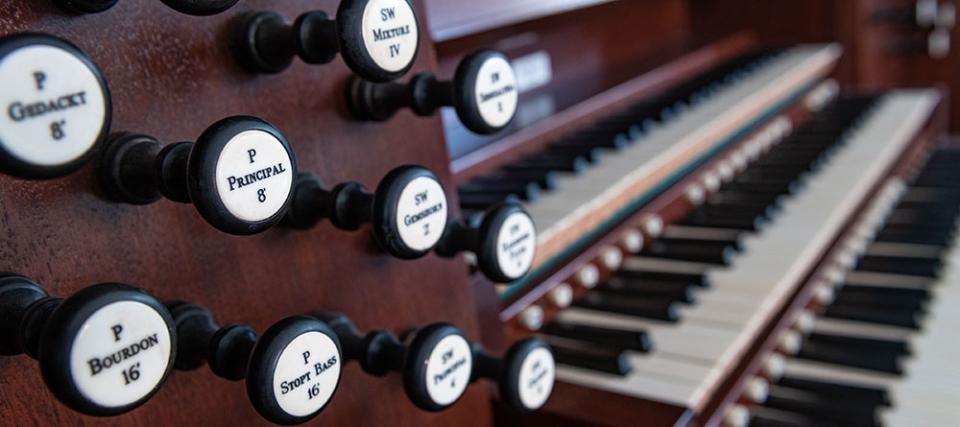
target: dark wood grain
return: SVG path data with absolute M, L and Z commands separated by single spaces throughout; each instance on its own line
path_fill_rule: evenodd
M 0 271 L 13 271 L 36 279 L 55 295 L 66 296 L 85 286 L 106 281 L 132 283 L 164 299 L 184 299 L 210 307 L 222 322 L 247 322 L 261 331 L 283 317 L 322 309 L 342 311 L 353 317 L 361 328 L 401 329 L 436 321 L 449 321 L 463 328 L 470 338 L 479 338 L 473 300 L 462 260 L 430 257 L 406 263 L 377 251 L 369 231 L 345 232 L 323 223 L 307 233 L 278 228 L 253 237 L 235 237 L 220 233 L 204 222 L 192 206 L 163 201 L 144 207 L 108 202 L 97 187 L 92 163 L 68 178 L 33 183 L 0 175 Z M 316 8 L 335 12 L 336 0 L 246 0 L 225 14 L 203 18 L 177 14 L 158 1 L 121 0 L 115 8 L 98 15 L 74 17 L 62 14 L 45 1 L 11 0 L 0 3 L 0 34 L 31 30 L 67 37 L 87 52 L 102 69 L 114 96 L 114 130 L 144 132 L 167 142 L 193 139 L 215 120 L 234 114 L 259 115 L 276 125 L 290 139 L 302 171 L 312 171 L 329 183 L 356 179 L 372 188 L 389 169 L 411 162 L 432 168 L 445 184 L 451 181 L 439 118 L 422 119 L 403 112 L 387 124 L 359 124 L 347 118 L 343 90 L 350 72 L 339 58 L 328 66 L 308 66 L 296 61 L 288 71 L 272 77 L 245 74 L 230 58 L 226 42 L 227 21 L 241 12 L 260 8 L 279 11 L 292 20 L 298 13 Z M 374 379 L 352 364 L 344 371 L 341 387 L 330 406 L 312 424 L 349 425 L 490 425 L 490 387 L 475 386 L 450 411 L 433 414 L 417 410 L 405 397 L 398 375 Z M 128 425 L 242 425 L 263 423 L 248 402 L 243 385 L 214 377 L 206 367 L 193 372 L 175 372 L 159 394 L 142 408 L 108 421 Z M 0 358 L 0 412 L 9 425 L 90 425 L 104 420 L 80 416 L 57 402 L 43 385 L 36 363 L 24 356 Z M 422 37 L 421 55 L 412 72 L 434 69 L 435 60 L 429 38 Z

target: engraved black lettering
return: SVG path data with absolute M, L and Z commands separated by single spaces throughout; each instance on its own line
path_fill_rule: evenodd
M 120 339 L 120 335 L 123 330 L 123 329 L 122 325 L 118 324 L 111 327 L 111 329 L 115 338 L 115 342 L 119 341 Z
M 309 362 L 310 352 L 308 351 L 306 351 L 302 353 L 302 355 L 304 360 L 304 364 L 308 364 Z
M 229 191 L 233 191 L 274 176 L 280 175 L 288 171 L 283 163 L 276 164 L 276 165 L 262 169 L 240 176 L 231 176 L 226 178 L 229 187 Z
M 400 45 L 398 44 L 393 44 L 389 46 L 389 50 L 390 56 L 391 58 L 395 57 L 400 54 Z
M 508 85 L 501 88 L 494 90 L 490 92 L 480 94 L 481 103 L 484 103 L 493 99 L 497 98 L 515 91 L 515 85 Z
M 419 212 L 413 215 L 406 215 L 404 218 L 404 224 L 408 226 L 413 225 L 422 220 L 442 210 L 443 208 L 443 203 L 438 203 Z
M 380 42 L 403 36 L 410 34 L 410 25 L 404 25 L 399 27 L 387 29 L 382 29 L 376 28 L 372 30 L 375 42 Z
M 254 159 L 257 154 L 256 150 L 254 149 L 249 149 L 247 152 L 251 164 L 254 163 Z
M 383 21 L 387 21 L 396 17 L 394 8 L 383 8 L 385 9 L 381 9 L 381 20 Z
M 44 86 L 44 83 L 47 77 L 45 73 L 40 71 L 37 71 L 32 74 L 36 83 L 37 89 L 38 90 L 43 90 Z
M 61 96 L 44 101 L 32 102 L 28 102 L 19 101 L 11 103 L 7 108 L 8 115 L 14 122 L 20 122 L 31 118 L 40 117 L 50 113 L 63 111 L 74 108 L 80 107 L 86 104 L 85 92 L 79 92 Z
M 454 362 L 446 369 L 442 372 L 435 375 L 433 379 L 435 384 L 440 384 L 458 370 L 464 366 L 467 362 L 466 358 L 462 357 Z M 451 386 L 455 386 L 455 384 L 451 382 Z
M 314 369 L 315 373 L 318 377 L 324 372 L 338 363 L 337 355 L 333 355 L 325 362 L 317 363 L 314 365 Z
M 150 349 L 156 347 L 159 343 L 159 338 L 157 334 L 153 334 L 145 337 L 139 341 L 108 355 L 100 357 L 92 358 L 87 361 L 91 376 L 94 376 L 117 365 L 126 360 Z
M 281 395 L 284 395 L 309 382 L 311 374 L 309 371 L 292 380 L 288 380 L 281 382 Z

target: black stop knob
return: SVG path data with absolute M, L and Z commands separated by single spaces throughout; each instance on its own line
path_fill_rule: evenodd
M 117 2 L 117 0 L 54 0 L 55 3 L 61 7 L 71 12 L 81 14 L 89 14 L 102 12 L 114 6 Z
M 288 425 L 304 423 L 318 415 L 331 402 L 340 382 L 342 359 L 339 339 L 329 326 L 315 318 L 306 316 L 291 316 L 270 326 L 259 339 L 252 327 L 245 325 L 219 326 L 211 312 L 204 307 L 179 301 L 169 306 L 177 325 L 180 352 L 177 357 L 176 368 L 184 370 L 195 369 L 207 361 L 215 374 L 230 381 L 245 379 L 248 396 L 255 409 L 266 419 L 274 423 Z
M 0 117 L 0 172 L 27 179 L 45 179 L 63 176 L 75 171 L 89 160 L 109 131 L 111 120 L 111 95 L 101 72 L 88 56 L 68 41 L 50 35 L 31 33 L 21 33 L 0 38 L 0 80 L 3 84 L 0 100 L 5 112 Z
M 496 282 L 511 282 L 520 278 L 529 272 L 533 262 L 537 241 L 536 228 L 530 215 L 518 203 L 508 202 L 490 208 L 481 214 L 454 220 L 448 225 L 445 233 L 436 248 L 438 254 L 445 257 L 451 257 L 462 251 L 472 252 L 476 257 L 479 268 L 487 277 Z
M 459 65 L 453 81 L 439 81 L 432 73 L 422 73 L 415 76 L 406 84 L 398 83 L 375 83 L 354 77 L 348 85 L 348 104 L 354 115 L 363 120 L 385 121 L 391 117 L 401 108 L 410 107 L 416 115 L 431 116 L 441 107 L 454 106 L 459 118 L 468 129 L 479 134 L 490 134 L 500 131 L 510 124 L 517 110 L 518 94 L 514 72 L 507 58 L 501 53 L 493 51 L 479 51 L 464 58 Z
M 345 359 L 358 361 L 365 372 L 381 377 L 389 372 L 401 372 L 405 391 L 408 397 L 417 407 L 429 411 L 441 411 L 451 406 L 462 396 L 470 382 L 473 362 L 472 350 L 461 330 L 449 324 L 437 323 L 409 331 L 401 341 L 392 333 L 380 330 L 361 335 L 352 321 L 343 314 L 324 312 L 316 316 L 327 322 L 337 334 L 343 344 Z
M 478 344 L 473 346 L 475 363 L 473 379 L 483 378 L 498 382 L 500 399 L 517 412 L 524 413 L 534 411 L 542 407 L 550 397 L 555 380 L 555 362 L 552 351 L 547 343 L 537 338 L 528 338 L 517 342 L 509 348 L 503 358 L 496 358 L 490 355 Z
M 165 307 L 154 298 L 142 290 L 124 284 L 101 284 L 86 288 L 66 299 L 51 298 L 38 284 L 22 276 L 2 275 L 0 282 L 0 354 L 9 355 L 25 353 L 39 361 L 42 375 L 50 391 L 62 402 L 73 409 L 86 414 L 102 416 L 122 414 L 139 406 L 151 398 L 166 378 L 173 365 L 176 348 L 176 337 L 171 316 Z
M 119 201 L 136 204 L 150 204 L 162 196 L 174 201 L 194 204 L 201 216 L 217 229 L 230 234 L 247 235 L 262 232 L 282 219 L 292 196 L 296 165 L 295 156 L 288 142 L 278 130 L 268 123 L 255 117 L 237 116 L 224 119 L 210 126 L 194 143 L 182 142 L 164 146 L 151 136 L 125 133 L 111 135 L 101 159 L 100 180 L 108 194 Z
M 179 12 L 190 15 L 199 16 L 207 16 L 221 13 L 234 6 L 239 0 L 160 0 L 169 7 Z
M 287 68 L 296 55 L 309 64 L 325 64 L 331 62 L 338 52 L 353 71 L 367 80 L 383 82 L 402 77 L 412 66 L 419 48 L 419 32 L 416 13 L 410 0 L 345 0 L 340 2 L 335 21 L 322 11 L 310 11 L 299 16 L 292 25 L 286 23 L 283 17 L 273 12 L 257 12 L 243 15 L 234 22 L 232 48 L 238 61 L 250 71 L 264 73 L 277 73 Z
M 448 208 L 444 189 L 435 174 L 420 166 L 406 165 L 392 170 L 381 180 L 375 192 L 371 193 L 361 184 L 354 182 L 346 182 L 329 189 L 315 175 L 303 174 L 298 177 L 293 199 L 288 217 L 288 223 L 295 228 L 303 229 L 312 228 L 320 219 L 329 218 L 335 227 L 354 231 L 364 224 L 372 224 L 375 238 L 385 251 L 401 259 L 415 259 L 423 256 L 433 249 L 442 235 L 447 222 Z

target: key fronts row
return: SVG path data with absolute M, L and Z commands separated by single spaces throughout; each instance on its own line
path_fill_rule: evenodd
M 476 253 L 480 269 L 495 281 L 512 281 L 526 273 L 532 263 L 536 240 L 534 227 L 529 215 L 516 205 L 503 205 L 486 212 L 480 219 L 450 219 L 444 187 L 433 173 L 419 166 L 401 166 L 388 174 L 373 193 L 355 181 L 328 187 L 312 174 L 299 172 L 293 150 L 281 131 L 257 117 L 235 116 L 214 123 L 192 142 L 163 143 L 153 136 L 125 132 L 109 133 L 111 100 L 105 81 L 90 60 L 67 41 L 45 35 L 24 34 L 0 39 L 0 73 L 9 89 L 0 96 L 7 107 L 0 126 L 0 170 L 24 178 L 47 178 L 60 176 L 75 170 L 92 157 L 97 157 L 99 180 L 107 195 L 120 202 L 143 205 L 165 198 L 175 202 L 192 204 L 203 218 L 218 230 L 235 235 L 257 234 L 281 222 L 305 230 L 326 217 L 336 227 L 350 231 L 369 223 L 381 248 L 399 259 L 421 258 L 442 243 L 441 255 L 451 257 L 464 250 Z M 484 91 L 476 81 L 481 73 L 498 73 L 510 67 L 498 54 L 483 53 L 465 61 L 464 79 Z M 479 95 L 458 93 L 459 97 L 477 100 L 477 106 L 463 109 L 467 115 L 499 120 L 497 111 L 490 112 Z M 402 105 L 389 93 L 365 100 L 363 105 L 389 104 Z M 443 105 L 456 97 L 437 89 L 434 105 Z M 430 79 L 433 86 L 458 86 Z M 381 85 L 367 82 L 369 89 Z M 497 71 L 483 71 L 492 65 Z
M 43 380 L 54 395 L 69 408 L 91 415 L 106 416 L 121 414 L 138 407 L 154 395 L 172 370 L 192 370 L 207 364 L 214 374 L 229 381 L 245 381 L 249 401 L 264 418 L 277 424 L 299 424 L 314 418 L 331 402 L 342 379 L 342 365 L 355 360 L 366 373 L 380 377 L 395 371 L 401 375 L 406 396 L 420 409 L 439 412 L 455 404 L 470 384 L 482 378 L 498 383 L 500 399 L 519 413 L 540 409 L 552 393 L 555 369 L 552 351 L 544 341 L 533 338 L 517 342 L 501 357 L 494 357 L 478 344 L 471 344 L 460 329 L 446 323 L 436 323 L 395 334 L 384 329 L 361 333 L 350 319 L 342 313 L 322 312 L 288 317 L 274 324 L 261 334 L 246 324 L 221 325 L 207 308 L 182 301 L 163 304 L 143 290 L 122 284 L 99 284 L 84 289 L 65 299 L 52 297 L 38 284 L 22 276 L 7 274 L 0 277 L 0 354 L 11 356 L 24 353 L 39 362 Z

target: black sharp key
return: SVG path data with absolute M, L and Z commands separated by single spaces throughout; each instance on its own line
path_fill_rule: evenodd
M 648 297 L 656 299 L 667 299 L 687 304 L 691 304 L 695 302 L 696 295 L 694 285 L 666 281 L 646 280 L 638 280 L 621 277 L 612 277 L 605 282 L 603 286 L 604 290 L 609 292 L 626 294 L 638 297 Z
M 727 191 L 722 189 L 708 198 L 706 203 L 719 205 L 726 204 L 754 204 L 771 205 L 780 208 L 787 196 L 779 194 L 761 194 Z
M 857 270 L 919 276 L 930 277 L 938 277 L 943 266 L 942 261 L 938 259 L 922 258 L 909 258 L 871 255 L 865 255 L 860 258 L 857 263 Z
M 671 241 L 669 242 L 658 239 L 652 241 L 643 247 L 641 254 L 646 256 L 715 264 L 720 265 L 730 265 L 737 253 L 735 248 L 725 245 L 719 245 L 707 243 L 700 241 Z
M 621 269 L 614 273 L 616 276 L 641 280 L 666 281 L 691 285 L 701 287 L 710 287 L 711 284 L 709 279 L 705 274 L 687 273 L 668 272 L 660 271 L 632 270 L 625 270 Z
M 630 145 L 633 140 L 626 135 L 613 135 L 611 136 L 590 136 L 566 138 L 552 144 L 555 146 L 572 146 L 598 148 L 604 148 L 616 150 L 620 150 Z
M 889 293 L 864 292 L 852 291 L 842 287 L 835 297 L 833 304 L 845 306 L 855 306 L 868 307 L 880 310 L 889 308 L 894 309 L 901 309 L 919 312 L 924 312 L 929 297 L 903 294 L 900 295 Z
M 735 180 L 721 187 L 726 191 L 737 191 L 749 193 L 784 194 L 795 194 L 802 188 L 802 184 L 798 181 L 780 182 Z
M 878 425 L 876 414 L 878 408 L 874 406 L 860 405 L 849 402 L 833 400 L 807 391 L 772 386 L 769 391 L 764 406 L 802 415 L 812 421 L 811 425 L 833 425 L 873 427 Z
M 936 232 L 911 230 L 903 229 L 895 229 L 885 228 L 878 232 L 875 241 L 880 242 L 909 243 L 931 245 L 945 247 L 952 243 L 953 239 L 952 235 Z
M 694 210 L 694 213 L 701 213 L 708 216 L 741 216 L 756 217 L 773 218 L 780 208 L 773 204 L 746 204 L 726 203 L 722 204 L 708 203 L 701 206 Z
M 876 309 L 850 305 L 842 305 L 834 303 L 825 310 L 824 315 L 826 317 L 872 323 L 915 329 L 919 329 L 919 317 L 917 313 L 910 310 Z
M 506 187 L 498 188 L 466 190 L 462 188 L 457 191 L 461 199 L 465 196 L 476 196 L 481 197 L 485 196 L 494 197 L 506 197 L 513 196 L 529 202 L 534 202 L 540 197 L 540 187 L 532 183 L 526 187 L 514 188 Z
M 506 201 L 520 202 L 520 198 L 515 195 L 497 194 L 464 194 L 460 196 L 459 202 L 461 207 L 467 210 L 484 210 L 496 204 Z
M 864 298 L 871 296 L 889 297 L 895 299 L 899 298 L 901 299 L 926 301 L 930 299 L 931 295 L 930 290 L 923 288 L 911 288 L 865 285 L 850 283 L 845 283 L 841 289 L 839 296 L 846 294 L 860 296 Z
M 529 181 L 511 180 L 501 180 L 497 181 L 490 181 L 470 182 L 458 188 L 459 192 L 464 193 L 500 193 L 515 194 L 526 200 L 530 200 L 535 199 L 539 196 L 541 188 L 538 183 Z
M 585 158 L 577 156 L 565 156 L 553 154 L 540 154 L 524 158 L 516 162 L 504 166 L 504 169 L 511 171 L 520 170 L 544 170 L 559 171 L 577 173 L 581 172 L 589 166 L 589 162 Z
M 868 349 L 829 342 L 821 342 L 805 339 L 802 347 L 795 357 L 837 365 L 893 374 L 902 374 L 902 366 L 900 362 L 901 354 L 897 352 L 873 347 Z
M 784 182 L 796 180 L 803 181 L 809 176 L 809 173 L 804 171 L 804 169 L 788 170 L 768 168 L 768 169 L 753 168 L 752 165 L 737 177 L 750 181 L 761 180 L 770 180 L 776 182 Z
M 848 346 L 854 348 L 858 348 L 871 349 L 875 348 L 905 356 L 911 354 L 909 342 L 902 340 L 884 339 L 859 337 L 816 332 L 807 335 L 807 341 L 812 342 Z
M 557 187 L 556 181 L 557 173 L 552 171 L 540 170 L 518 170 L 516 171 L 503 171 L 499 172 L 495 175 L 496 179 L 500 179 L 521 182 L 536 182 L 543 190 L 555 190 Z
M 862 385 L 839 382 L 829 382 L 821 380 L 792 376 L 783 376 L 777 381 L 777 385 L 797 389 L 810 391 L 826 397 L 842 401 L 861 402 L 878 406 L 890 406 L 890 398 L 887 390 L 866 385 Z
M 679 318 L 679 309 L 676 302 L 665 298 L 656 299 L 652 298 L 640 298 L 625 296 L 621 294 L 607 292 L 597 289 L 589 293 L 583 298 L 575 302 L 573 306 L 589 309 L 671 322 L 677 322 Z
M 632 350 L 645 353 L 650 352 L 653 348 L 653 343 L 649 334 L 645 331 L 634 331 L 593 326 L 560 321 L 555 321 L 544 326 L 541 332 L 548 335 L 591 343 L 614 348 Z
M 550 341 L 551 346 L 555 360 L 559 364 L 621 376 L 626 376 L 632 369 L 626 351 L 622 350 L 599 347 L 574 347 Z
M 547 147 L 546 152 L 563 156 L 570 156 L 581 157 L 585 159 L 589 162 L 595 164 L 599 163 L 603 155 L 603 151 L 599 148 L 587 146 L 552 145 Z
M 694 214 L 686 217 L 675 223 L 678 225 L 684 225 L 717 228 L 724 228 L 747 231 L 762 231 L 768 223 L 768 220 L 762 217 L 721 216 L 707 216 Z
M 914 209 L 897 208 L 891 212 L 884 222 L 887 224 L 905 224 L 928 223 L 934 223 L 941 226 L 950 226 L 954 225 L 957 219 L 954 212 L 947 210 L 934 210 L 926 209 L 922 210 Z
M 742 251 L 743 247 L 743 242 L 741 238 L 720 240 L 712 240 L 691 238 L 675 237 L 661 237 L 656 240 L 668 245 L 673 244 L 682 244 L 686 245 L 693 244 L 713 248 L 716 250 L 720 250 L 728 247 L 738 252 Z
M 815 424 L 814 420 L 809 419 L 805 415 L 774 409 L 769 409 L 765 408 L 752 414 L 748 426 L 749 427 L 822 427 Z

